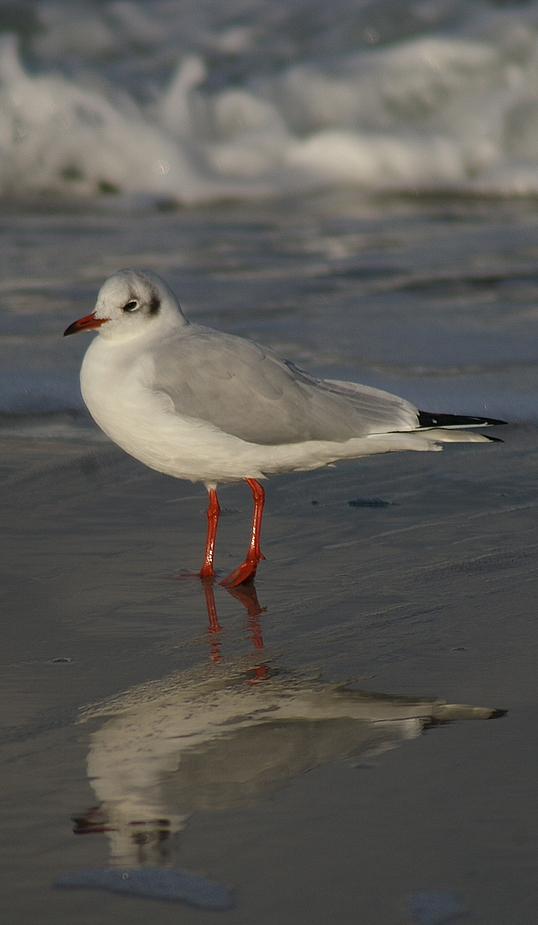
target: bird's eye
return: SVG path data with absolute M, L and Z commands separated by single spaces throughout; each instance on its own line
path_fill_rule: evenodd
M 139 304 L 137 300 L 131 300 L 123 306 L 122 310 L 127 313 L 132 312 L 137 310 L 139 306 Z

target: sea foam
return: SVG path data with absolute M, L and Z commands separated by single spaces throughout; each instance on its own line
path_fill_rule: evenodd
M 182 18 L 172 5 L 146 1 L 87 6 L 34 5 L 39 26 L 24 42 L 24 61 L 15 35 L 4 34 L 0 42 L 0 195 L 14 197 L 48 193 L 71 197 L 140 193 L 189 205 L 221 199 L 269 196 L 348 184 L 371 190 L 470 192 L 477 194 L 535 195 L 538 191 L 538 2 L 501 10 L 483 3 L 390 3 L 357 5 L 342 0 L 321 25 L 321 12 L 313 2 L 287 3 L 271 18 L 265 4 L 253 5 L 248 14 L 233 4 L 225 14 L 214 0 L 203 13 L 187 3 Z

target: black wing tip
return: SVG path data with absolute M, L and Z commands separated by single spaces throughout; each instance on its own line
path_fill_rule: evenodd
M 439 414 L 421 411 L 418 411 L 418 415 L 419 427 L 429 428 L 436 427 L 476 427 L 504 425 L 508 423 L 502 420 L 485 417 L 456 415 L 450 414 Z M 497 438 L 489 438 L 494 440 Z

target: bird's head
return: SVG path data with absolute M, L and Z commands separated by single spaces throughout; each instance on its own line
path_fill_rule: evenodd
M 100 334 L 112 339 L 123 340 L 147 334 L 152 331 L 164 333 L 168 330 L 187 324 L 174 293 L 158 275 L 150 271 L 131 268 L 121 270 L 107 279 L 99 292 L 94 312 L 76 321 L 65 330 L 64 337 L 82 330 L 99 329 Z

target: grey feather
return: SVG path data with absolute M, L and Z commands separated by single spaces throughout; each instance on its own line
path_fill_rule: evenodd
M 316 379 L 280 357 L 270 349 L 238 337 L 192 324 L 183 328 L 164 345 L 159 347 L 159 361 L 153 386 L 170 395 L 177 413 L 209 422 L 223 431 L 249 442 L 264 445 L 290 444 L 311 440 L 342 442 L 369 434 L 414 430 L 418 425 L 418 414 L 413 405 L 396 396 L 360 384 Z

